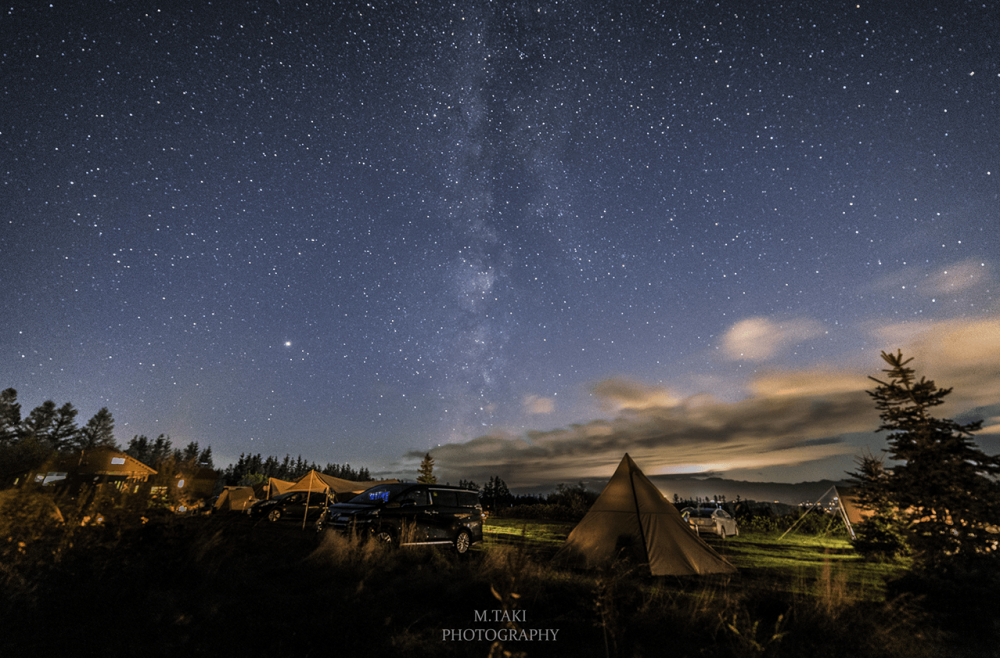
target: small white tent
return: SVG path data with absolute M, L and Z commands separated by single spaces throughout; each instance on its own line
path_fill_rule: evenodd
M 569 565 L 585 568 L 597 567 L 616 559 L 625 550 L 649 565 L 652 575 L 687 575 L 713 573 L 735 573 L 736 569 L 690 529 L 677 510 L 641 471 L 627 453 L 598 499 L 569 536 L 555 558 Z

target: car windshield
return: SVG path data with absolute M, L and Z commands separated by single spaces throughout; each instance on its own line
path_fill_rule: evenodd
M 412 485 L 398 484 L 386 484 L 374 487 L 356 496 L 350 500 L 350 504 L 365 505 L 369 505 L 373 506 L 385 503 L 392 499 L 403 490 L 408 488 Z
M 703 518 L 711 518 L 714 511 L 713 509 L 697 509 L 692 511 L 688 514 L 692 517 Z

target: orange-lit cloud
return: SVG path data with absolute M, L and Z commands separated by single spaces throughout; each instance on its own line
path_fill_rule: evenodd
M 933 380 L 940 386 L 954 388 L 943 411 L 953 413 L 956 408 L 988 405 L 1000 402 L 1000 317 L 981 318 L 938 322 L 919 322 L 890 324 L 873 330 L 880 344 L 889 345 L 889 352 L 901 347 L 905 356 L 915 358 L 911 365 L 919 375 Z
M 551 414 L 555 409 L 555 404 L 552 398 L 541 397 L 534 395 L 529 395 L 524 398 L 523 402 L 523 406 L 526 412 L 533 415 Z
M 837 438 L 840 433 L 864 431 L 873 428 L 877 419 L 862 389 L 821 394 L 798 395 L 791 393 L 756 395 L 734 404 L 699 397 L 690 402 L 676 399 L 670 392 L 637 382 L 618 379 L 596 384 L 591 391 L 608 393 L 608 405 L 621 409 L 617 417 L 544 432 L 529 432 L 523 437 L 485 436 L 466 443 L 440 446 L 431 451 L 445 479 L 485 480 L 496 474 L 520 486 L 536 486 L 580 479 L 607 477 L 624 452 L 630 452 L 649 474 L 759 467 L 767 465 L 791 464 L 854 452 Z M 622 406 L 622 390 L 643 391 L 644 396 L 626 398 L 642 407 Z M 665 405 L 651 405 L 656 398 L 666 401 Z
M 881 375 L 882 361 L 874 356 L 868 364 L 859 368 L 812 366 L 800 369 L 759 371 L 743 384 L 744 396 L 737 401 L 723 401 L 704 394 L 682 399 L 668 388 L 619 377 L 598 382 L 588 388 L 612 417 L 552 430 L 529 432 L 518 436 L 490 434 L 465 443 L 444 445 L 431 450 L 444 480 L 471 479 L 481 483 L 498 474 L 512 486 L 531 487 L 609 477 L 625 452 L 630 453 L 648 474 L 742 471 L 797 465 L 832 459 L 843 467 L 829 477 L 842 477 L 860 448 L 844 437 L 866 436 L 879 426 L 877 413 L 867 392 L 877 385 L 867 377 Z M 1000 402 L 1000 317 L 937 322 L 897 323 L 869 327 L 872 342 L 889 352 L 901 348 L 919 375 L 955 390 L 941 413 L 951 417 L 975 408 L 986 409 L 988 432 L 996 432 Z M 885 445 L 880 435 L 873 445 Z M 794 333 L 801 336 L 816 329 Z
M 664 387 L 658 387 L 628 380 L 624 378 L 613 378 L 599 382 L 591 387 L 591 391 L 602 402 L 602 406 L 616 411 L 624 409 L 645 409 L 657 407 L 673 407 L 681 401 Z

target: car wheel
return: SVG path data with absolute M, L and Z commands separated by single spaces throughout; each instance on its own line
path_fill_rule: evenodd
M 278 521 L 281 517 L 281 510 L 277 509 L 269 511 L 268 517 L 269 521 L 274 522 Z
M 717 527 L 717 533 L 719 537 L 725 539 L 726 537 L 726 532 L 725 527 L 724 525 L 720 523 Z
M 466 530 L 461 530 L 455 539 L 454 544 L 456 552 L 460 555 L 467 553 L 471 546 L 471 538 L 470 533 Z
M 395 546 L 395 538 L 392 532 L 386 529 L 382 529 L 375 533 L 374 537 L 375 541 L 384 546 L 389 547 Z

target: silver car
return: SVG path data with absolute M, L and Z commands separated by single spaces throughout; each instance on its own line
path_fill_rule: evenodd
M 730 536 L 738 536 L 739 532 L 737 522 L 730 514 L 720 507 L 706 507 L 692 508 L 683 509 L 681 513 L 691 527 L 697 534 L 708 533 L 715 534 L 723 538 Z

